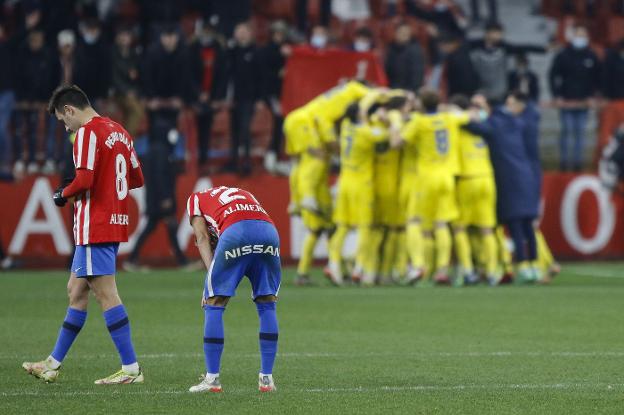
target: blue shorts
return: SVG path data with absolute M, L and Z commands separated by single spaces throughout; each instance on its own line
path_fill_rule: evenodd
M 75 251 L 70 271 L 76 274 L 79 278 L 95 276 L 112 275 L 116 274 L 116 258 L 119 247 L 119 243 L 102 243 L 98 244 L 80 245 L 75 247 Z
M 226 229 L 220 237 L 215 251 L 213 260 L 207 275 L 204 290 L 204 297 L 223 296 L 234 297 L 237 286 L 245 275 L 250 281 L 252 286 L 252 298 L 267 295 L 278 295 L 281 281 L 281 272 L 279 238 L 277 231 L 271 223 L 259 220 L 245 220 L 236 223 Z

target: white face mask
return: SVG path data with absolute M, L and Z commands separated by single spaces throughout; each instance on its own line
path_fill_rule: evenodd
M 355 51 L 360 52 L 366 52 L 370 51 L 371 47 L 370 43 L 368 41 L 362 40 L 356 40 L 353 46 Z
M 91 45 L 96 43 L 99 37 L 99 35 L 98 34 L 86 33 L 84 34 L 83 35 L 83 39 L 87 44 Z
M 587 37 L 581 36 L 574 36 L 571 41 L 572 46 L 577 49 L 582 49 L 586 47 L 587 47 L 589 42 Z
M 310 42 L 313 47 L 318 49 L 323 48 L 326 46 L 327 42 L 327 37 L 323 35 L 313 35 Z

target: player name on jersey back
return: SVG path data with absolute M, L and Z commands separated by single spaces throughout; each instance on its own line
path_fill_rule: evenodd
M 187 204 L 187 210 L 190 218 L 197 216 L 202 216 L 221 234 L 226 228 L 237 222 L 244 220 L 262 220 L 273 224 L 273 222 L 267 212 L 250 192 L 240 189 L 221 186 L 194 193 L 189 198 Z

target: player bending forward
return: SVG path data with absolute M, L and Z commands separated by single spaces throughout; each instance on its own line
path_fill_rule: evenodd
M 122 369 L 109 377 L 94 381 L 98 385 L 140 383 L 145 379 L 138 365 L 131 337 L 128 316 L 118 294 L 115 279 L 116 259 L 119 243 L 128 240 L 128 190 L 143 186 L 143 175 L 133 147 L 132 138 L 119 124 L 98 115 L 91 106 L 85 93 L 77 86 L 61 86 L 53 93 L 47 109 L 64 123 L 67 130 L 77 132 L 72 152 L 77 176 L 67 187 L 58 189 L 54 195 L 54 202 L 62 208 L 70 198 L 74 200 L 74 234 L 76 246 L 68 285 L 69 307 L 53 351 L 46 360 L 38 362 L 24 362 L 22 366 L 29 373 L 48 382 L 53 382 L 58 376 L 62 361 L 86 321 L 89 292 L 93 292 L 102 309 L 108 330 L 121 358 Z
M 221 186 L 192 194 L 188 199 L 187 208 L 199 252 L 208 270 L 203 293 L 202 304 L 205 313 L 204 336 L 204 350 L 207 373 L 201 383 L 190 388 L 190 392 L 222 392 L 219 374 L 221 357 L 224 346 L 224 335 L 223 314 L 230 297 L 235 296 L 235 291 L 243 276 L 248 276 L 252 286 L 252 297 L 256 305 L 260 322 L 259 341 L 261 360 L 261 370 L 259 374 L 259 391 L 270 392 L 275 390 L 272 371 L 277 350 L 278 328 L 276 313 L 276 304 L 281 278 L 278 233 L 270 217 L 251 193 L 240 189 Z

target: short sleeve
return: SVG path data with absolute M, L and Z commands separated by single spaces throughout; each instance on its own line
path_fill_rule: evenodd
M 187 211 L 189 218 L 190 219 L 191 219 L 196 216 L 202 216 L 202 213 L 199 206 L 199 198 L 197 194 L 193 194 L 188 198 L 187 203 Z
M 140 165 L 134 148 L 132 148 L 130 158 L 132 168 L 135 169 L 139 167 Z
M 92 130 L 82 127 L 76 132 L 76 138 L 74 142 L 74 154 L 73 154 L 75 169 L 83 169 L 94 170 L 97 146 L 97 138 L 95 133 Z
M 405 124 L 401 131 L 401 136 L 405 141 L 410 142 L 414 142 L 417 134 L 418 122 L 418 117 L 415 113 L 410 120 Z

